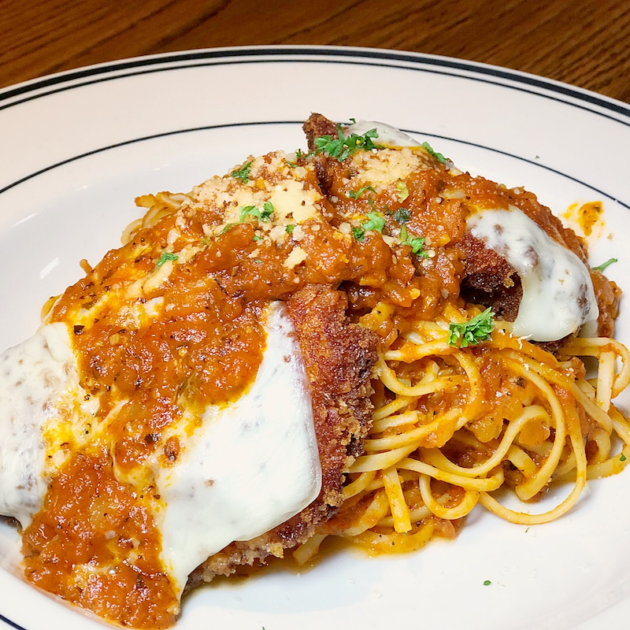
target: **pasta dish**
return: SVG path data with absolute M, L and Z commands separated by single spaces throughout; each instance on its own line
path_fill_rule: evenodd
M 215 176 L 186 193 L 147 194 L 135 201 L 146 213 L 124 230 L 121 248 L 111 250 L 96 266 L 81 260 L 84 277 L 44 305 L 42 326 L 33 337 L 0 355 L 4 404 L 0 417 L 0 514 L 14 518 L 21 527 L 24 576 L 30 583 L 123 627 L 164 628 L 176 623 L 182 594 L 201 583 L 291 553 L 300 564 L 313 560 L 328 537 L 341 537 L 378 554 L 416 551 L 435 536 L 453 537 L 476 505 L 512 523 L 535 526 L 559 518 L 576 505 L 588 480 L 620 473 L 630 456 L 630 423 L 613 401 L 630 384 L 630 354 L 613 336 L 621 293 L 600 268 L 589 267 L 585 244 L 530 193 L 463 173 L 444 155 L 383 123 L 360 122 L 342 126 L 314 113 L 304 125 L 309 150 L 247 158 L 223 177 Z M 545 513 L 530 509 L 556 482 L 570 485 L 567 497 Z M 518 497 L 523 508 L 506 507 L 506 491 Z M 585 357 L 597 367 L 587 373 Z

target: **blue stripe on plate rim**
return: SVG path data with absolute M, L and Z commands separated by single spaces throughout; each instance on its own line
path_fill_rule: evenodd
M 344 47 L 292 46 L 271 47 L 255 46 L 203 50 L 150 56 L 108 63 L 38 79 L 0 91 L 0 102 L 61 84 L 88 79 L 82 83 L 76 83 L 14 101 L 0 106 L 0 110 L 33 99 L 42 97 L 56 92 L 125 76 L 207 65 L 219 65 L 241 63 L 301 63 L 305 61 L 325 63 L 371 65 L 458 76 L 527 92 L 566 103 L 630 126 L 630 106 L 569 85 L 505 68 L 450 58 L 416 53 L 407 53 L 388 50 Z M 565 96 L 620 114 L 629 121 L 622 120 L 569 101 L 531 89 L 524 89 L 523 85 Z M 511 81 L 522 85 L 511 85 L 491 80 L 486 77 Z M 132 69 L 124 75 L 100 76 Z M 461 71 L 480 75 L 476 77 L 452 71 Z M 161 64 L 169 64 L 159 68 L 152 67 Z M 451 71 L 436 70 L 442 67 Z M 399 65 L 403 63 L 417 66 Z M 432 70 L 422 66 L 432 66 Z
M 0 190 L 0 195 L 23 183 L 51 170 L 94 155 L 125 146 L 175 135 L 220 129 L 253 126 L 284 125 L 302 125 L 303 121 L 256 121 L 221 124 L 170 131 L 143 137 L 135 138 L 89 151 L 66 159 L 38 170 L 15 181 Z M 403 129 L 405 132 L 422 136 L 446 140 L 489 151 L 522 161 L 561 176 L 586 187 L 593 191 L 614 201 L 630 211 L 630 205 L 592 185 L 558 170 L 521 156 L 491 147 L 468 141 L 448 136 L 440 135 L 429 132 L 407 129 Z
M 5 625 L 16 630 L 26 630 L 24 627 L 17 624 L 1 614 L 0 615 L 0 628 L 1 628 Z

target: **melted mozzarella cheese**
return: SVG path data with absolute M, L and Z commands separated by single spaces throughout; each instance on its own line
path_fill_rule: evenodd
M 0 422 L 0 514 L 11 516 L 19 520 L 23 527 L 27 527 L 35 513 L 39 511 L 48 484 L 45 478 L 46 460 L 46 448 L 44 436 L 47 426 L 62 421 L 67 413 L 70 395 L 78 386 L 77 369 L 66 324 L 50 324 L 41 327 L 35 335 L 23 343 L 4 352 L 0 357 L 0 399 L 2 403 Z
M 396 128 L 388 124 L 376 121 L 368 121 L 360 120 L 347 128 L 347 133 L 354 133 L 358 135 L 363 135 L 372 129 L 376 129 L 379 135 L 376 142 L 383 144 L 394 146 L 404 147 L 421 146 L 421 144 L 407 134 Z
M 266 532 L 298 513 L 316 498 L 321 488 L 321 473 L 307 378 L 291 323 L 281 305 L 276 302 L 267 312 L 267 346 L 255 382 L 237 401 L 226 406 L 210 406 L 203 414 L 203 424 L 184 444 L 184 451 L 175 467 L 159 471 L 157 478 L 160 494 L 166 505 L 162 518 L 163 559 L 182 589 L 190 572 L 206 559 L 232 542 L 249 540 Z
M 536 223 L 515 207 L 509 209 L 482 210 L 470 216 L 467 223 L 470 233 L 505 258 L 520 276 L 523 294 L 517 317 L 513 324 L 512 334 L 543 342 L 559 340 L 576 331 L 582 324 L 596 320 L 599 313 L 592 283 L 588 269 L 574 253 L 562 246 L 546 234 Z
M 298 513 L 318 496 L 321 486 L 321 474 L 308 381 L 291 322 L 280 302 L 268 308 L 264 324 L 268 340 L 258 375 L 248 390 L 233 403 L 208 407 L 203 414 L 201 426 L 190 435 L 185 431 L 190 419 L 185 411 L 183 421 L 173 429 L 183 447 L 177 464 L 167 468 L 159 464 L 157 455 L 151 463 L 161 497 L 153 515 L 162 534 L 164 565 L 182 591 L 189 573 L 208 557 L 235 540 L 248 540 L 264 533 Z M 66 324 L 46 324 L 31 338 L 0 355 L 0 514 L 17 518 L 25 529 L 41 507 L 50 477 L 70 455 L 107 428 L 105 421 L 98 428 L 91 423 L 99 403 L 79 386 L 78 366 Z

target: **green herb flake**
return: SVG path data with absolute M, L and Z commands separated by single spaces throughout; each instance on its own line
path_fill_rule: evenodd
M 410 213 L 405 207 L 401 207 L 394 213 L 393 218 L 400 223 L 407 223 L 410 219 Z
M 494 325 L 493 320 L 493 313 L 491 307 L 487 309 L 464 324 L 450 323 L 449 328 L 448 344 L 454 347 L 468 347 L 490 339 Z
M 236 169 L 232 171 L 231 176 L 242 181 L 245 185 L 249 180 L 250 168 L 251 170 L 252 160 L 243 165 L 240 169 Z
M 409 197 L 409 192 L 406 184 L 403 180 L 398 180 L 395 185 L 398 192 L 398 198 L 401 203 Z
M 255 206 L 245 206 L 240 209 L 240 222 L 243 223 L 247 217 L 252 217 L 264 222 L 269 221 L 272 214 L 274 210 L 273 206 L 271 202 L 266 202 L 263 207 L 262 211 Z
M 254 263 L 258 264 L 262 264 L 263 262 L 264 261 L 260 259 L 256 259 L 255 258 Z
M 369 212 L 367 215 L 368 219 L 369 220 L 363 223 L 363 228 L 365 231 L 372 230 L 382 233 L 382 231 L 386 223 L 385 218 L 380 213 L 376 212 Z
M 425 238 L 413 236 L 408 233 L 407 227 L 404 223 L 400 232 L 400 240 L 401 244 L 410 246 L 412 253 L 421 258 L 428 258 L 428 253 L 424 250 Z
M 297 149 L 295 153 L 298 160 L 304 157 L 304 155 L 301 149 Z
M 271 218 L 271 216 L 274 212 L 274 208 L 273 204 L 269 201 L 268 201 L 264 203 L 263 207 L 263 211 L 261 214 L 261 220 L 265 221 Z
M 422 147 L 433 157 L 440 163 L 443 164 L 447 162 L 448 160 L 444 155 L 435 151 L 428 142 L 422 143 Z
M 296 226 L 292 224 L 288 224 L 285 229 L 286 233 L 291 234 L 292 234 Z
M 624 462 L 628 459 L 627 458 L 624 454 L 625 453 L 621 453 L 620 458 L 619 456 L 619 460 L 620 462 Z
M 159 268 L 167 262 L 170 261 L 174 261 L 178 260 L 178 256 L 177 255 L 170 252 L 163 251 L 159 259 L 156 264 L 156 268 Z
M 239 219 L 242 224 L 248 216 L 251 216 L 260 219 L 260 210 L 255 206 L 250 205 L 248 206 L 244 206 L 240 208 Z
M 329 135 L 322 136 L 314 140 L 315 147 L 314 154 L 323 153 L 342 162 L 348 157 L 360 150 L 364 150 L 368 151 L 380 147 L 373 142 L 373 139 L 380 137 L 376 129 L 372 129 L 361 135 L 353 133 L 349 137 L 344 136 L 342 128 L 338 124 L 338 138 L 334 138 Z
M 610 259 L 598 266 L 591 268 L 595 271 L 598 271 L 603 273 L 609 266 L 619 261 L 615 258 L 610 258 Z
M 489 580 L 485 580 L 483 583 L 484 586 L 488 586 L 492 584 L 493 583 Z
M 253 240 L 253 241 L 258 242 L 258 241 L 262 240 L 263 237 L 259 235 L 254 235 Z
M 365 231 L 363 228 L 359 227 L 353 227 L 352 230 L 353 237 L 359 242 L 362 242 L 365 236 Z
M 372 186 L 368 185 L 361 188 L 357 191 L 356 192 L 352 191 L 351 190 L 348 194 L 349 198 L 354 199 L 359 199 L 362 193 L 363 193 L 368 190 L 372 192 L 377 193 L 376 192 Z

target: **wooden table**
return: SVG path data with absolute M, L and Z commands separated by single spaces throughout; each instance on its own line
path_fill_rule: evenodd
M 217 0 L 0 0 L 0 19 L 3 26 L 0 47 L 0 87 L 64 70 L 135 56 L 210 47 L 262 44 L 317 44 L 380 47 L 458 57 L 513 68 L 573 84 L 630 103 L 630 0 Z

